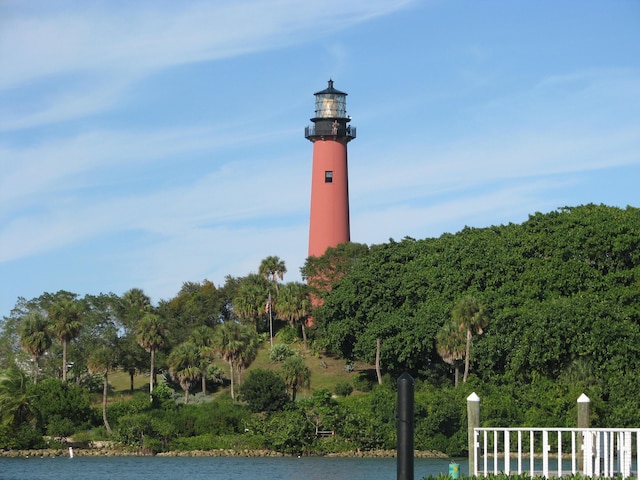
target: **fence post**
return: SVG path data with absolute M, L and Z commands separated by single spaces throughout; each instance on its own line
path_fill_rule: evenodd
M 580 429 L 586 429 L 590 427 L 590 399 L 583 393 L 577 400 L 578 415 L 577 416 L 577 427 Z M 578 463 L 579 469 L 584 475 L 585 469 L 585 459 L 583 439 L 585 433 L 581 432 L 578 435 L 577 443 Z
M 398 393 L 397 406 L 397 480 L 414 480 L 414 380 L 408 372 L 404 372 L 397 380 Z
M 476 452 L 476 444 L 474 432 L 474 429 L 480 427 L 480 399 L 477 394 L 474 392 L 467 397 L 468 436 L 468 450 L 469 454 L 468 458 L 469 464 L 469 470 L 468 472 L 469 476 L 475 476 L 476 460 L 475 456 Z

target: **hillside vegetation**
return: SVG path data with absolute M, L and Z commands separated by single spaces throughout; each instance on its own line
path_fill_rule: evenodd
M 406 370 L 416 379 L 416 448 L 464 455 L 466 447 L 465 397 L 474 390 L 482 399 L 483 425 L 575 426 L 577 396 L 584 392 L 592 399 L 593 426 L 623 427 L 640 425 L 640 209 L 588 205 L 535 214 L 521 224 L 474 228 L 423 240 L 407 238 L 378 245 L 345 244 L 328 250 L 324 257 L 307 259 L 302 271 L 310 286 L 281 282 L 287 267 L 275 256 L 264 260 L 258 274 L 226 279 L 225 285 L 187 282 L 177 296 L 153 308 L 142 290 L 133 289 L 121 297 L 111 294 L 80 297 L 69 292 L 47 293 L 34 300 L 19 299 L 13 312 L 3 319 L 0 354 L 3 369 L 16 362 L 25 374 L 37 363 L 40 378 L 61 378 L 62 336 L 51 335 L 49 343 L 25 342 L 25 335 L 56 319 L 54 306 L 67 299 L 80 307 L 82 328 L 68 338 L 69 382 L 101 392 L 119 370 L 119 388 L 126 389 L 130 374 L 136 389 L 148 387 L 151 351 L 161 380 L 152 403 L 144 393 L 131 397 L 107 391 L 106 416 L 117 440 L 153 450 L 198 448 L 229 445 L 297 452 L 395 447 L 395 378 Z M 30 425 L 40 434 L 58 427 L 15 416 L 5 419 L 5 434 Z M 105 346 L 114 354 L 97 371 L 95 353 Z M 102 423 L 99 414 L 66 429 L 96 427 Z M 269 337 L 271 327 L 277 333 L 274 342 L 282 357 L 273 359 Z M 332 431 L 333 438 L 318 438 L 315 431 Z

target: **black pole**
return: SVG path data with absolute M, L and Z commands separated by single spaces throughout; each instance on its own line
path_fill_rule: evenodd
M 397 480 L 414 480 L 414 380 L 409 373 L 405 372 L 398 378 L 397 384 L 398 388 L 397 415 Z

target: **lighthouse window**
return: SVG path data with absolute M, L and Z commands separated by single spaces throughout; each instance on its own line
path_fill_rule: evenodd
M 333 177 L 333 171 L 325 171 L 325 183 L 332 183 Z

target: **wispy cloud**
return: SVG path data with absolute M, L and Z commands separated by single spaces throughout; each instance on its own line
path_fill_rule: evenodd
M 41 93 L 28 111 L 8 112 L 7 117 L 0 122 L 0 129 L 8 130 L 33 126 L 92 114 L 115 106 L 119 97 L 133 81 L 157 71 L 182 64 L 216 60 L 311 40 L 332 31 L 407 7 L 411 1 L 389 3 L 381 0 L 344 2 L 328 0 L 318 9 L 315 4 L 288 0 L 269 1 L 252 0 L 232 3 L 210 2 L 185 2 L 165 4 L 161 10 L 152 1 L 112 4 L 67 2 L 66 7 L 52 12 L 44 4 L 41 12 L 35 12 L 32 5 L 14 4 L 14 8 L 4 10 L 4 19 L 0 21 L 0 56 L 5 67 L 0 73 L 0 93 L 28 88 L 37 90 L 45 82 L 58 81 L 58 93 Z M 64 88 L 70 76 L 74 76 L 74 84 Z

